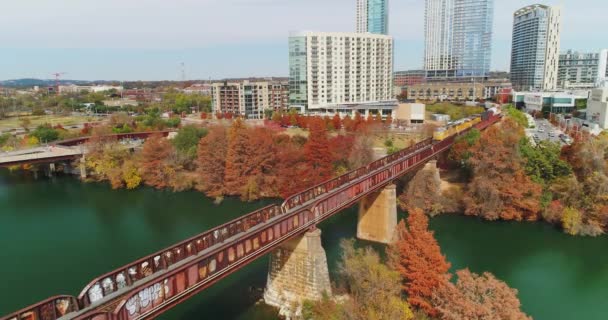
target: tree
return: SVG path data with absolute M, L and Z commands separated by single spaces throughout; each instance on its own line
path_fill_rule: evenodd
M 204 137 L 209 131 L 205 128 L 200 128 L 193 125 L 188 125 L 183 127 L 179 130 L 177 135 L 171 141 L 174 146 L 179 154 L 184 156 L 190 159 L 194 159 L 197 154 L 197 150 L 200 139 Z
M 311 186 L 326 180 L 332 177 L 332 153 L 329 146 L 325 124 L 322 118 L 316 117 L 309 121 L 310 133 L 308 140 L 304 146 L 304 153 L 309 169 L 308 175 L 304 179 L 303 184 L 307 186 Z
M 439 173 L 436 167 L 432 166 L 433 167 L 425 167 L 417 172 L 413 179 L 411 179 L 407 185 L 405 192 L 399 196 L 399 202 L 403 210 L 407 210 L 415 208 L 419 208 L 433 216 L 434 216 L 442 212 L 444 208 L 443 204 L 444 198 L 441 193 L 441 181 L 439 177 Z
M 336 130 L 340 130 L 342 126 L 340 115 L 337 113 L 333 116 L 332 120 L 333 128 Z
M 480 319 L 489 320 L 525 320 L 532 319 L 520 310 L 521 304 L 517 296 L 517 290 L 511 288 L 505 283 L 497 279 L 491 274 L 487 272 L 480 276 L 465 269 L 456 272 L 458 279 L 456 283 L 446 282 L 433 294 L 433 304 L 439 313 L 442 320 Z
M 354 249 L 354 239 L 350 240 L 344 240 L 341 242 L 342 256 L 340 267 L 340 273 L 346 282 L 348 290 L 358 307 L 356 319 L 411 319 L 413 315 L 407 303 L 401 300 L 400 289 L 401 278 L 398 272 L 391 270 L 381 262 L 378 253 L 369 247 L 362 249 Z
M 239 195 L 246 186 L 248 182 L 248 178 L 247 174 L 250 169 L 247 164 L 248 161 L 252 154 L 252 149 L 249 143 L 249 138 L 248 131 L 244 123 L 241 119 L 237 119 L 232 125 L 229 131 L 228 138 L 228 146 L 226 155 L 225 176 L 225 193 L 229 195 Z
M 431 303 L 432 293 L 451 278 L 448 272 L 450 265 L 441 253 L 440 248 L 434 237 L 433 232 L 428 230 L 428 218 L 419 208 L 409 211 L 407 226 L 403 220 L 399 222 L 396 232 L 396 242 L 389 246 L 387 253 L 389 260 L 389 265 L 400 273 L 403 278 L 403 289 L 407 294 L 409 304 L 425 311 L 429 316 L 437 316 L 438 312 Z
M 20 126 L 27 132 L 29 131 L 29 127 L 31 124 L 31 120 L 29 118 L 25 117 L 24 118 L 20 118 Z
M 348 156 L 348 161 L 349 169 L 353 170 L 361 167 L 371 163 L 374 159 L 373 140 L 367 135 L 359 135 L 355 137 L 352 148 Z
M 44 143 L 46 143 L 54 141 L 58 139 L 59 137 L 59 132 L 51 127 L 50 125 L 42 125 L 37 127 L 34 131 L 30 133 L 30 135 L 35 137 L 40 141 Z
M 478 142 L 473 145 L 470 150 L 471 154 L 469 161 L 473 174 L 473 179 L 469 184 L 463 200 L 466 208 L 465 214 L 479 216 L 488 220 L 535 220 L 539 218 L 541 209 L 540 202 L 542 191 L 541 185 L 532 181 L 526 174 L 523 167 L 524 162 L 518 149 L 519 142 L 523 136 L 523 128 L 513 121 L 508 119 L 501 122 L 501 126 L 493 126 L 484 131 Z
M 199 186 L 209 197 L 221 197 L 224 193 L 224 183 L 226 156 L 228 140 L 225 128 L 221 126 L 210 127 L 208 134 L 200 140 L 198 150 L 198 157 L 197 161 L 198 165 Z
M 174 149 L 171 143 L 166 139 L 159 135 L 154 135 L 149 137 L 144 144 L 141 152 L 140 167 L 143 182 L 148 185 L 159 189 L 167 187 L 171 178 L 175 174 L 176 169 L 169 160 L 169 157 L 174 154 Z
M 572 207 L 564 208 L 563 214 L 562 221 L 564 231 L 568 234 L 573 236 L 579 234 L 582 224 L 582 216 L 580 211 Z
M 278 163 L 277 168 L 277 185 L 279 193 L 282 198 L 286 198 L 296 193 L 306 187 L 303 183 L 303 178 L 308 174 L 309 168 L 304 153 L 301 142 L 297 142 L 299 136 L 295 136 L 286 143 L 282 145 L 278 150 L 277 158 Z
M 340 278 L 349 294 L 350 299 L 338 304 L 327 298 L 317 302 L 308 301 L 303 304 L 303 319 L 311 319 L 378 320 L 391 320 L 395 319 L 406 320 L 413 320 L 413 314 L 407 302 L 401 299 L 400 275 L 397 271 L 391 270 L 381 262 L 378 253 L 369 247 L 357 250 L 354 246 L 354 239 L 341 241 L 342 255 L 340 263 Z

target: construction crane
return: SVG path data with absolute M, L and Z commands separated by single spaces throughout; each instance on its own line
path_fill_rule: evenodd
M 55 73 L 50 74 L 54 76 L 55 76 L 55 85 L 56 95 L 59 95 L 59 86 L 60 76 L 66 74 L 66 72 L 57 72 Z

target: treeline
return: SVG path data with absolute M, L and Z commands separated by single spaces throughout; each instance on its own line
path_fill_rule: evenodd
M 93 140 L 87 158 L 87 166 L 98 180 L 109 180 L 114 188 L 135 188 L 141 184 L 157 188 L 170 188 L 177 191 L 195 188 L 210 197 L 221 199 L 225 196 L 238 196 L 247 201 L 270 197 L 285 197 L 372 161 L 373 153 L 371 140 L 364 135 L 330 133 L 323 118 L 310 116 L 307 120 L 308 136 L 296 135 L 292 136 L 267 127 L 249 127 L 240 119 L 234 120 L 230 126 L 216 125 L 207 129 L 188 126 L 180 129 L 174 140 L 152 137 L 146 140 L 141 150 L 132 153 L 116 142 L 108 142 L 99 137 Z
M 562 227 L 565 232 L 572 235 L 598 236 L 608 229 L 608 134 L 604 133 L 596 137 L 588 136 L 577 138 L 573 144 L 562 148 L 559 144 L 543 141 L 533 145 L 525 135 L 524 126 L 528 123 L 524 116 L 509 116 L 498 125 L 493 126 L 482 132 L 474 130 L 459 138 L 451 150 L 450 159 L 463 169 L 466 176 L 464 187 L 441 191 L 438 182 L 422 173 L 411 181 L 405 192 L 408 196 L 401 198 L 404 206 L 415 204 L 432 213 L 449 212 L 463 212 L 467 215 L 478 216 L 487 220 L 545 221 Z M 428 192 L 423 194 L 414 192 L 422 188 Z M 520 111 L 512 110 L 508 113 L 517 115 Z
M 370 248 L 354 248 L 354 240 L 342 241 L 342 257 L 339 269 L 340 276 L 335 291 L 349 295 L 347 299 L 332 299 L 328 297 L 318 302 L 306 301 L 303 306 L 302 318 L 306 320 L 319 319 L 346 319 L 353 320 L 434 319 L 451 320 L 474 319 L 531 319 L 520 310 L 521 306 L 516 290 L 496 278 L 491 273 L 475 274 L 466 269 L 457 271 L 453 274 L 449 272 L 450 264 L 442 253 L 432 231 L 428 230 L 428 218 L 422 210 L 414 208 L 410 210 L 407 222 L 401 220 L 396 231 L 397 241 L 386 249 L 387 262 L 383 262 L 376 251 Z M 450 281 L 456 275 L 457 281 Z

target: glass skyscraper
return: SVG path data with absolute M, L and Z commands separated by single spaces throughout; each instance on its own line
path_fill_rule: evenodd
M 490 69 L 491 57 L 491 49 L 493 22 L 493 0 L 426 0 L 425 21 L 425 70 L 428 78 L 458 78 L 487 77 Z
M 357 0 L 357 33 L 363 33 L 367 32 L 371 33 L 388 35 L 388 0 Z

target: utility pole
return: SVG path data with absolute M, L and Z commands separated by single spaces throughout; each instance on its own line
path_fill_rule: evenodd
M 59 95 L 59 86 L 60 76 L 66 74 L 65 72 L 57 72 L 55 73 L 50 74 L 54 76 L 55 76 L 55 85 L 56 95 Z

